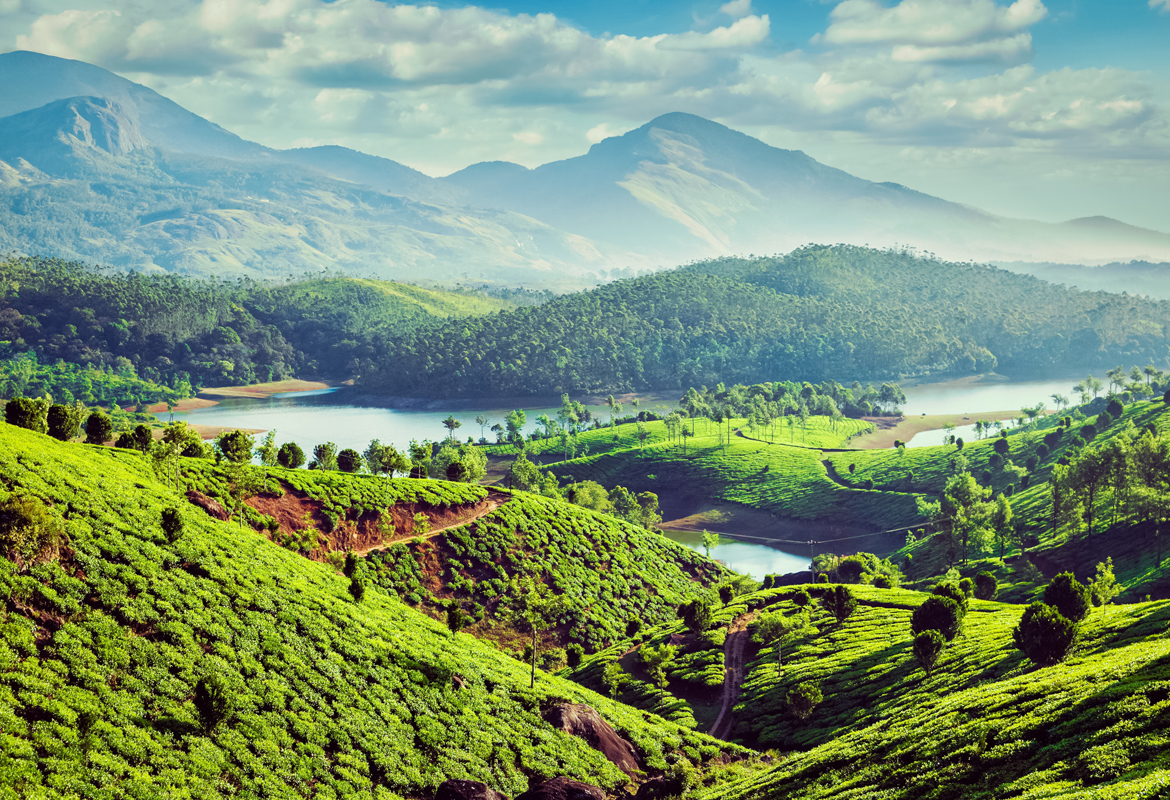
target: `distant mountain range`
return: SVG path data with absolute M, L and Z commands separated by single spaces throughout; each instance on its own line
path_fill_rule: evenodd
M 953 259 L 1092 264 L 1128 260 L 1170 261 L 1170 235 L 1099 217 L 1054 224 L 1003 218 L 893 184 L 870 182 L 820 163 L 799 151 L 782 150 L 700 117 L 675 112 L 593 146 L 585 155 L 532 169 L 504 162 L 480 163 L 438 180 L 388 159 L 334 146 L 279 151 L 242 139 L 153 91 L 92 65 L 24 51 L 0 56 L 0 250 L 56 255 L 133 269 L 160 269 L 191 274 L 283 276 L 334 268 L 399 280 L 478 281 L 571 288 L 589 283 L 596 272 L 618 268 L 652 269 L 719 255 L 781 252 L 809 242 L 907 245 Z

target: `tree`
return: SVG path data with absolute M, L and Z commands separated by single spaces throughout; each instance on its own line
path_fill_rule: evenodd
M 509 413 L 505 419 L 508 440 L 514 442 L 522 440 L 523 433 L 523 429 L 526 423 L 526 415 L 523 410 L 517 409 Z
M 660 689 L 666 689 L 668 685 L 668 678 L 667 671 L 677 655 L 677 647 L 667 644 L 661 644 L 656 647 L 648 645 L 642 647 L 639 651 L 640 660 L 646 670 Z
M 102 412 L 94 411 L 88 417 L 85 424 L 86 436 L 86 443 L 101 445 L 113 438 L 113 425 L 110 417 Z
M 131 431 L 126 431 L 119 435 L 115 443 L 117 448 L 130 449 L 142 453 L 148 453 L 153 443 L 153 433 L 147 426 L 140 424 Z M 250 452 L 250 441 L 249 443 L 249 454 Z
M 351 577 L 348 590 L 355 603 L 361 603 L 364 597 L 366 589 L 365 582 L 356 574 Z
M 361 468 L 363 464 L 362 456 L 355 450 L 351 448 L 347 448 L 340 451 L 337 456 L 336 461 L 337 469 L 342 472 L 347 473 L 357 473 Z
M 1087 391 L 1092 393 L 1094 399 L 1099 396 L 1100 391 L 1103 387 L 1103 382 L 1090 374 L 1083 383 Z
M 315 445 L 313 449 L 313 460 L 310 464 L 308 468 L 329 471 L 336 470 L 338 466 L 337 461 L 337 445 L 332 442 L 323 443 Z
M 854 555 L 841 559 L 837 567 L 837 573 L 839 580 L 845 583 L 854 584 L 859 583 L 866 570 L 866 562 L 864 558 Z
M 998 494 L 995 499 L 995 506 L 991 516 L 991 524 L 995 532 L 996 537 L 999 543 L 999 560 L 1003 560 L 1005 550 L 1007 542 L 1012 539 L 1012 528 L 1013 512 L 1009 499 L 1003 494 Z
M 964 610 L 960 603 L 950 597 L 931 595 L 914 610 L 911 620 L 911 631 L 916 636 L 922 632 L 932 630 L 936 631 L 948 641 L 953 640 L 962 629 Z
M 1110 556 L 1106 561 L 1097 564 L 1095 577 L 1090 579 L 1088 587 L 1093 604 L 1104 608 L 1121 592 L 1121 588 L 1118 584 L 1114 576 L 1112 560 Z
M 832 614 L 839 624 L 843 623 L 853 612 L 856 608 L 856 600 L 852 592 L 846 585 L 836 585 L 826 590 L 821 599 L 821 605 L 828 613 Z
M 70 441 L 79 435 L 82 421 L 85 415 L 86 408 L 79 404 L 66 405 L 62 404 L 52 404 L 48 410 L 46 419 L 48 435 L 61 441 Z
M 528 460 L 527 456 L 522 452 L 511 464 L 506 474 L 510 488 L 522 491 L 536 492 L 540 490 L 541 478 L 538 467 Z
M 463 610 L 457 601 L 453 600 L 448 602 L 446 609 L 446 623 L 452 637 L 470 623 L 469 617 Z
M 947 641 L 940 631 L 933 629 L 926 629 L 916 635 L 913 642 L 913 653 L 919 665 L 929 678 L 930 677 Z
M 606 401 L 606 404 L 609 408 L 611 420 L 611 428 L 615 427 L 616 416 L 622 412 L 622 404 L 613 397 L 613 395 L 609 395 Z
M 217 439 L 216 444 L 217 448 L 225 460 L 236 464 L 250 463 L 253 455 L 253 440 L 252 435 L 239 429 L 222 433 Z
M 186 421 L 179 421 L 167 425 L 164 429 L 161 441 L 174 446 L 179 455 L 186 457 L 209 458 L 213 453 L 211 447 L 205 444 L 200 433 L 189 425 Z
M 704 547 L 706 557 L 710 559 L 711 551 L 712 549 L 718 546 L 719 542 L 719 535 L 716 533 L 712 533 L 704 530 L 702 534 L 702 546 Z
M 9 424 L 29 430 L 41 433 L 47 433 L 48 428 L 47 417 L 50 406 L 49 401 L 44 399 L 34 399 L 23 397 L 17 397 L 7 402 L 4 408 L 5 419 Z
M 490 419 L 485 415 L 481 414 L 476 416 L 474 422 L 480 426 L 481 430 L 481 435 L 480 440 L 481 442 L 485 440 L 484 430 L 490 421 Z
M 1072 572 L 1065 572 L 1057 575 L 1053 578 L 1045 589 L 1043 597 L 1044 604 L 1053 607 L 1065 618 L 1077 624 L 1087 616 L 1091 607 L 1091 601 L 1089 589 L 1078 582 Z
M 1013 632 L 1013 639 L 1017 648 L 1021 650 L 1032 662 L 1042 667 L 1058 663 L 1066 658 L 1075 643 L 1076 637 L 1076 625 L 1066 618 L 1055 608 L 1044 603 L 1032 603 L 1025 611 L 1020 622 Z
M 710 600 L 706 598 L 697 598 L 681 605 L 678 611 L 679 616 L 690 631 L 695 634 L 699 634 L 708 630 L 712 626 L 714 609 Z
M 572 642 L 566 646 L 566 663 L 569 668 L 575 668 L 579 666 L 584 656 L 584 648 L 580 643 Z
M 448 439 L 453 441 L 454 431 L 463 425 L 460 420 L 456 419 L 453 415 L 450 415 L 442 421 L 443 426 L 448 430 Z
M 161 513 L 161 527 L 169 543 L 175 543 L 182 534 L 184 524 L 179 509 L 173 507 L 164 509 Z
M 817 705 L 823 701 L 823 694 L 818 684 L 810 681 L 801 683 L 789 690 L 786 695 L 786 702 L 790 711 L 800 720 L 805 720 L 809 718 Z
M 277 455 L 277 460 L 279 465 L 287 469 L 297 469 L 305 464 L 305 456 L 303 451 L 297 443 L 293 442 L 285 442 L 279 449 Z
M 1001 437 L 995 440 L 993 447 L 994 452 L 1002 456 L 1008 455 L 1010 451 L 1010 444 L 1008 439 Z
M 248 463 L 240 463 L 228 461 L 226 469 L 229 493 L 232 503 L 230 513 L 232 517 L 236 516 L 242 508 L 245 501 L 264 490 L 264 478 L 261 471 L 253 467 Z
M 210 734 L 222 722 L 227 718 L 231 711 L 231 697 L 226 686 L 218 676 L 212 675 L 199 680 L 196 686 L 193 700 L 204 732 Z
M 619 662 L 615 660 L 606 665 L 603 671 L 602 681 L 607 688 L 611 697 L 616 697 L 622 685 L 628 681 L 626 674 Z
M 275 439 L 275 430 L 269 430 L 261 444 L 255 448 L 255 455 L 259 460 L 261 464 L 267 467 L 273 467 L 279 465 L 279 451 Z
M 990 572 L 986 571 L 982 571 L 975 577 L 975 597 L 981 600 L 985 600 L 989 601 L 994 599 L 998 591 L 998 583 L 996 577 Z
M 564 597 L 552 593 L 545 584 L 534 581 L 530 576 L 524 576 L 514 584 L 513 591 L 515 598 L 512 605 L 513 620 L 528 627 L 531 633 L 531 659 L 530 688 L 534 687 L 540 633 L 564 614 L 567 607 Z
M 985 549 L 992 533 L 992 521 L 996 505 L 989 501 L 990 490 L 983 487 L 967 472 L 961 472 L 948 479 L 941 500 L 932 502 L 918 500 L 919 512 L 948 532 L 951 538 L 950 563 L 955 563 L 960 547 L 965 564 L 970 547 L 972 543 L 979 552 Z

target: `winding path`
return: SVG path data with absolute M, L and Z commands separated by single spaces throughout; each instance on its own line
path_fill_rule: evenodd
M 851 489 L 856 489 L 858 488 L 847 483 L 841 478 L 835 467 L 830 460 L 826 459 L 821 462 L 825 468 L 829 479 L 844 488 Z
M 353 551 L 358 556 L 365 556 L 374 550 L 381 549 L 393 544 L 410 541 L 416 538 L 428 539 L 438 535 L 448 530 L 469 524 L 495 511 L 506 502 L 509 498 L 503 495 L 493 493 L 489 495 L 473 513 L 465 518 L 451 522 L 439 527 L 435 528 L 420 536 L 401 536 L 380 542 L 364 548 Z
M 736 617 L 729 627 L 724 646 L 725 674 L 722 690 L 722 704 L 720 712 L 708 734 L 714 737 L 727 740 L 731 733 L 733 724 L 733 709 L 739 698 L 740 689 L 746 674 L 744 654 L 748 638 L 747 626 L 755 616 L 756 611 Z

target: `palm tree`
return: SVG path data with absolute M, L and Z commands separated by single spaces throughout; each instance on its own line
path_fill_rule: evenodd
M 448 439 L 453 441 L 453 435 L 455 430 L 461 426 L 462 422 L 458 420 L 452 415 L 450 415 L 442 421 L 443 426 L 448 429 Z
M 481 440 L 485 439 L 484 433 L 484 429 L 491 420 L 485 415 L 482 414 L 475 417 L 475 421 L 481 428 Z

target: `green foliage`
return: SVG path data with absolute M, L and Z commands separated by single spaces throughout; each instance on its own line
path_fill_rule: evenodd
M 1076 624 L 1062 615 L 1058 609 L 1044 603 L 1034 603 L 1029 605 L 1013 633 L 1013 639 L 1016 645 L 1032 662 L 1041 667 L 1053 665 L 1062 661 L 1066 658 L 1076 641 Z
M 227 719 L 231 712 L 231 701 L 228 688 L 223 680 L 214 675 L 200 680 L 196 686 L 193 700 L 203 731 L 210 734 L 223 722 Z
M 168 543 L 173 544 L 177 541 L 182 534 L 184 525 L 181 512 L 178 508 L 173 507 L 163 508 L 161 513 L 160 524 Z
M 926 628 L 915 634 L 913 642 L 913 653 L 920 668 L 930 677 L 939 658 L 943 651 L 948 640 L 940 630 L 932 628 Z
M 70 405 L 54 404 L 49 408 L 46 419 L 47 425 L 47 433 L 54 438 L 63 441 L 69 441 L 79 436 L 82 423 L 88 413 L 87 409 L 79 403 Z
M 785 697 L 786 702 L 790 711 L 797 719 L 806 720 L 810 717 L 815 709 L 823 700 L 823 695 L 819 685 L 813 682 L 802 682 L 789 690 Z
M 6 422 L 11 425 L 41 433 L 48 433 L 47 417 L 50 406 L 50 401 L 43 399 L 36 399 L 19 396 L 7 402 L 4 408 Z
M 836 585 L 825 590 L 821 597 L 821 607 L 834 617 L 838 624 L 842 623 L 856 610 L 856 598 L 848 586 Z
M 656 647 L 647 645 L 639 650 L 639 656 L 643 665 L 659 688 L 665 689 L 669 682 L 668 671 L 677 654 L 677 647 L 667 644 L 662 644 Z
M 713 621 L 714 607 L 709 598 L 701 597 L 683 604 L 679 608 L 679 616 L 690 631 L 697 634 L 707 631 L 711 626 Z
M 1089 589 L 1080 583 L 1071 572 L 1065 572 L 1057 575 L 1051 580 L 1045 589 L 1043 596 L 1044 604 L 1053 607 L 1065 618 L 1074 623 L 1082 621 L 1088 614 L 1091 609 L 1091 597 Z
M 85 425 L 86 431 L 86 443 L 100 445 L 112 438 L 113 434 L 113 425 L 110 417 L 102 412 L 94 411 L 87 417 Z
M 357 473 L 362 467 L 364 462 L 361 455 L 355 449 L 347 448 L 342 450 L 337 454 L 336 461 L 337 469 L 345 473 Z
M 1132 336 L 1152 347 L 1166 347 L 1162 331 L 1170 316 L 1163 304 L 1102 293 L 1082 292 L 989 267 L 946 263 L 900 252 L 841 245 L 804 247 L 785 256 L 755 259 L 724 258 L 606 285 L 587 292 L 563 296 L 535 308 L 523 308 L 469 321 L 457 320 L 418 333 L 386 337 L 376 345 L 376 367 L 360 379 L 366 389 L 430 394 L 438 389 L 452 395 L 502 396 L 601 393 L 771 380 L 777 375 L 882 377 L 921 373 L 925 364 L 938 371 L 984 372 L 998 366 L 1021 374 L 1080 364 L 1090 339 L 1106 359 L 1126 351 Z
M 216 447 L 223 458 L 230 462 L 241 464 L 251 462 L 253 453 L 253 440 L 251 434 L 241 430 L 233 430 L 222 433 L 216 440 Z
M 975 580 L 975 590 L 974 595 L 977 599 L 984 600 L 994 600 L 998 592 L 998 581 L 993 573 L 984 570 L 977 574 Z
M 932 595 L 914 610 L 911 620 L 911 632 L 917 636 L 927 631 L 936 631 L 948 641 L 953 640 L 963 628 L 964 608 L 951 597 Z
M 61 563 L 39 562 L 24 575 L 0 560 L 0 592 L 21 602 L 0 614 L 0 687 L 5 729 L 0 790 L 14 797 L 51 796 L 67 784 L 80 797 L 133 787 L 142 796 L 235 797 L 243 786 L 256 798 L 339 796 L 430 796 L 448 776 L 481 780 L 515 797 L 535 779 L 562 774 L 616 791 L 627 779 L 581 739 L 550 728 L 539 715 L 546 703 L 587 702 L 636 747 L 649 770 L 665 770 L 667 753 L 711 747 L 710 756 L 743 751 L 618 704 L 554 676 L 543 675 L 529 691 L 527 669 L 509 656 L 468 636 L 449 637 L 443 625 L 400 604 L 371 580 L 362 603 L 349 602 L 348 581 L 327 565 L 305 559 L 240 525 L 216 521 L 155 478 L 147 458 L 134 452 L 65 444 L 9 426 L 0 426 L 0 476 L 9 493 L 43 498 L 64 511 L 70 551 Z M 407 502 L 460 502 L 487 494 L 480 486 L 426 481 L 402 481 L 300 470 L 276 472 L 293 490 L 332 502 L 386 508 L 391 497 Z M 230 713 L 205 736 L 194 696 L 200 679 L 220 679 L 231 702 Z M 200 459 L 183 459 L 184 481 L 216 497 L 226 497 L 226 469 Z M 184 509 L 184 534 L 172 545 L 159 528 L 162 510 L 177 506 Z M 650 536 L 622 526 L 630 536 Z
M 305 456 L 301 447 L 294 442 L 286 442 L 280 446 L 277 456 L 278 465 L 287 469 L 297 469 L 305 464 Z
M 19 567 L 24 568 L 52 554 L 64 543 L 66 536 L 64 527 L 60 519 L 37 497 L 12 493 L 0 501 L 0 550 L 5 557 Z

